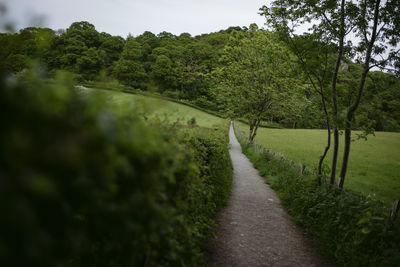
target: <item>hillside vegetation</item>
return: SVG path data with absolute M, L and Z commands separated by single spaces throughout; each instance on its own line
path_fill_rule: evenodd
M 203 108 L 216 111 L 227 111 L 223 101 L 220 97 L 222 89 L 216 70 L 226 66 L 226 56 L 235 50 L 227 51 L 226 47 L 238 45 L 232 42 L 232 37 L 238 33 L 249 34 L 253 31 L 261 31 L 253 25 L 246 27 L 232 27 L 216 32 L 193 36 L 187 33 L 177 36 L 168 32 L 154 33 L 147 31 L 137 36 L 120 37 L 97 31 L 94 25 L 86 21 L 73 22 L 67 29 L 55 32 L 54 29 L 30 27 L 22 29 L 17 33 L 0 33 L 0 60 L 5 63 L 0 66 L 1 70 L 10 73 L 18 73 L 39 63 L 43 69 L 49 70 L 49 76 L 53 77 L 58 70 L 64 70 L 75 74 L 75 80 L 80 83 L 87 81 L 113 81 L 137 89 L 154 92 L 170 97 L 189 101 Z M 367 80 L 365 94 L 360 107 L 360 115 L 355 119 L 354 127 L 361 130 L 367 121 L 372 121 L 371 127 L 379 131 L 400 131 L 399 96 L 400 81 L 393 75 L 377 71 L 370 73 Z M 319 97 L 314 94 L 303 74 L 294 72 L 298 79 L 293 87 L 297 93 L 288 95 L 285 102 L 291 105 L 264 116 L 269 120 L 287 127 L 310 128 L 326 128 Z M 341 101 L 347 102 L 347 86 L 354 82 L 360 67 L 346 59 L 349 64 L 348 72 L 340 83 L 339 94 Z M 310 47 L 318 47 L 319 43 L 305 38 L 304 52 Z M 302 97 L 297 96 L 301 91 Z M 271 38 L 276 38 L 273 33 Z M 262 49 L 262 44 L 257 50 Z
M 185 125 L 190 124 L 193 126 L 210 127 L 224 123 L 225 119 L 212 115 L 195 108 L 186 105 L 173 102 L 155 96 L 153 97 L 150 95 L 146 96 L 138 94 L 125 93 L 117 91 L 96 89 L 84 89 L 80 91 L 84 94 L 102 94 L 107 97 L 107 100 L 115 104 L 118 112 L 125 113 L 134 108 L 139 109 L 145 118 L 154 118 L 156 117 L 161 120 L 166 120 L 172 123 L 175 122 Z

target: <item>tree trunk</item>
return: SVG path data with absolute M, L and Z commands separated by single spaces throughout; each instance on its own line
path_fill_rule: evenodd
M 369 71 L 369 63 L 372 50 L 372 44 L 367 50 L 367 54 L 364 65 L 362 75 L 360 79 L 357 97 L 355 101 L 348 109 L 346 115 L 346 120 L 345 135 L 344 146 L 343 159 L 340 173 L 339 188 L 343 188 L 344 182 L 347 172 L 349 156 L 350 152 L 351 142 L 351 131 L 352 121 L 354 117 L 354 114 L 357 109 L 362 97 L 364 87 L 367 75 Z
M 249 134 L 248 141 L 251 142 L 252 142 L 252 137 L 254 126 L 254 120 L 249 120 Z
M 335 124 L 333 131 L 334 142 L 333 151 L 332 161 L 331 170 L 330 181 L 330 185 L 334 185 L 335 184 L 336 172 L 337 163 L 339 144 L 339 131 L 336 125 Z
M 323 93 L 322 95 L 321 93 L 321 101 L 323 105 L 324 113 L 325 113 L 327 130 L 328 135 L 327 140 L 327 144 L 322 155 L 320 156 L 318 164 L 318 168 L 317 175 L 318 179 L 318 183 L 321 187 L 322 181 L 322 168 L 323 162 L 330 148 L 331 140 L 331 129 L 329 117 L 328 112 L 326 106 L 326 104 Z
M 256 120 L 255 125 L 253 129 L 253 132 L 251 136 L 250 135 L 250 140 L 249 140 L 252 144 L 253 142 L 255 137 L 260 123 L 261 121 L 261 119 L 257 119 L 259 120 Z
M 337 93 L 336 89 L 339 69 L 343 55 L 344 46 L 345 28 L 345 0 L 342 0 L 341 3 L 340 20 L 339 47 L 335 68 L 332 80 L 332 99 L 334 118 L 334 146 L 332 158 L 331 174 L 330 179 L 330 185 L 334 185 L 336 177 L 336 171 L 337 161 L 339 146 L 339 140 L 338 117 Z
M 348 116 L 346 119 L 346 126 L 345 133 L 344 146 L 343 159 L 340 174 L 339 184 L 339 188 L 343 188 L 345 178 L 347 170 L 351 143 L 351 121 L 347 121 L 349 120 Z
M 350 106 L 348 108 L 346 116 L 345 140 L 343 158 L 340 175 L 339 186 L 342 190 L 347 172 L 351 143 L 351 126 L 355 111 L 356 111 L 360 103 L 364 88 L 367 75 L 369 71 L 369 66 L 372 52 L 375 41 L 376 40 L 379 12 L 380 1 L 378 0 L 375 5 L 373 30 L 372 32 L 370 41 L 364 40 L 368 43 L 367 50 L 365 60 L 363 66 L 363 71 L 360 79 L 358 89 L 358 93 L 355 102 Z

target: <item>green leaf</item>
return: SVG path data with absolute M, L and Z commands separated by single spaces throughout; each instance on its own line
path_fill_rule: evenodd
M 369 221 L 369 218 L 365 217 L 363 218 L 362 218 L 358 221 L 357 225 L 359 225 L 365 223 Z
M 361 232 L 364 234 L 369 234 L 371 231 L 369 228 L 365 227 L 361 229 Z

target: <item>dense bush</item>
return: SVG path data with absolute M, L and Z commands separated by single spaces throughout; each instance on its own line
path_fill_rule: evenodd
M 203 266 L 202 246 L 213 223 L 212 217 L 217 209 L 224 203 L 230 188 L 231 168 L 226 137 L 227 127 L 195 133 L 185 133 L 175 127 L 157 122 L 145 122 L 133 111 L 117 116 L 113 106 L 100 96 L 80 94 L 67 79 L 58 78 L 56 83 L 44 83 L 29 71 L 22 80 L 16 77 L 1 81 L 0 94 L 0 113 L 2 118 L 0 136 L 0 261 L 3 266 Z
M 204 180 L 207 185 L 212 201 L 208 202 L 215 206 L 214 212 L 215 211 L 226 205 L 230 195 L 231 184 L 232 180 L 232 169 L 231 160 L 228 152 L 229 138 L 227 132 L 228 124 L 213 129 L 203 128 L 197 128 L 191 132 L 187 140 L 192 148 L 194 148 L 195 154 L 195 161 L 196 161 L 200 171 L 200 175 Z
M 244 152 L 266 180 L 277 193 L 285 208 L 295 221 L 302 226 L 317 239 L 323 253 L 332 258 L 341 266 L 400 266 L 400 221 L 392 222 L 389 218 L 389 210 L 380 202 L 357 194 L 353 192 L 341 191 L 328 185 L 318 186 L 315 177 L 310 174 L 301 175 L 299 169 L 284 159 L 277 157 L 266 151 L 259 152 L 238 135 Z

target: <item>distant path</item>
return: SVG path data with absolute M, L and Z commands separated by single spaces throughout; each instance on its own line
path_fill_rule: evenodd
M 218 226 L 216 233 L 216 239 L 212 240 L 211 251 L 211 265 L 216 267 L 237 266 L 255 267 L 260 266 L 328 266 L 310 247 L 310 244 L 303 235 L 301 230 L 293 223 L 281 206 L 278 198 L 275 193 L 262 179 L 242 151 L 231 126 L 229 134 L 231 146 L 230 153 L 234 170 L 234 178 L 231 198 L 229 204 L 217 217 Z

